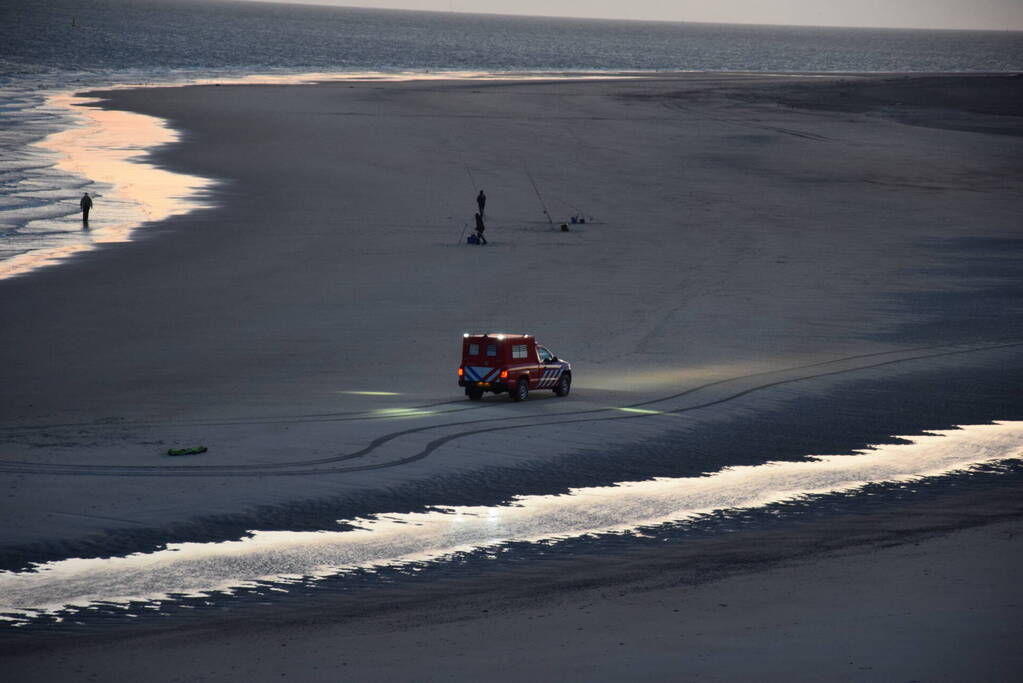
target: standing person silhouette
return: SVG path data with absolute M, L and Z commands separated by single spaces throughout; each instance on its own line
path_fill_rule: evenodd
M 485 230 L 485 226 L 483 222 L 482 217 L 480 213 L 476 213 L 475 218 L 477 241 L 476 243 L 479 245 L 486 244 L 487 240 L 484 238 L 483 233 Z
M 476 199 L 479 211 L 479 214 L 481 217 L 485 215 L 486 196 L 483 190 L 481 189 Z
M 93 202 L 88 193 L 86 191 L 83 195 L 80 201 L 80 206 L 82 213 L 82 217 L 83 223 L 88 223 L 90 210 L 92 209 Z

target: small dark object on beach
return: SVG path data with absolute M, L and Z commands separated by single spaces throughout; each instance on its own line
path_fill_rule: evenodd
M 567 224 L 561 224 L 560 228 L 562 232 L 568 232 L 569 230 L 569 228 Z
M 199 454 L 207 452 L 207 447 L 202 446 L 188 448 L 172 449 L 167 450 L 167 455 L 172 456 L 178 456 Z

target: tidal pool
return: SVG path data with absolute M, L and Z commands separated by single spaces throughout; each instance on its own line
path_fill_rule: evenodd
M 1023 456 L 1023 422 L 1001 422 L 930 433 L 848 455 L 825 455 L 799 462 L 770 462 L 762 465 L 734 467 L 703 477 L 668 478 L 576 489 L 564 495 L 522 496 L 505 505 L 489 507 L 446 507 L 427 512 L 382 515 L 369 519 L 339 520 L 359 527 L 348 531 L 297 532 L 252 530 L 250 537 L 230 542 L 173 544 L 160 551 L 103 559 L 71 559 L 42 564 L 30 571 L 0 572 L 0 612 L 15 623 L 72 608 L 146 601 L 163 601 L 173 597 L 223 594 L 259 584 L 315 580 L 353 570 L 435 560 L 454 553 L 516 542 L 537 542 L 616 532 L 628 532 L 667 522 L 682 522 L 716 510 L 749 509 L 810 495 L 854 491 L 871 483 L 908 481 L 966 470 L 982 464 Z

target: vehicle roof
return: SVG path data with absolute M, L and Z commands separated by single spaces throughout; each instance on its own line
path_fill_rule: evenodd
M 512 339 L 516 340 L 533 338 L 533 335 L 522 334 L 492 333 L 464 333 L 463 338 L 471 338 L 475 339 L 492 338 L 499 340 Z

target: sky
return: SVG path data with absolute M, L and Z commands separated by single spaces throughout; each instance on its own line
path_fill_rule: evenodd
M 995 29 L 1023 30 L 1023 0 L 263 0 L 267 1 L 391 9 L 400 9 L 600 18 L 701 22 L 916 28 Z

